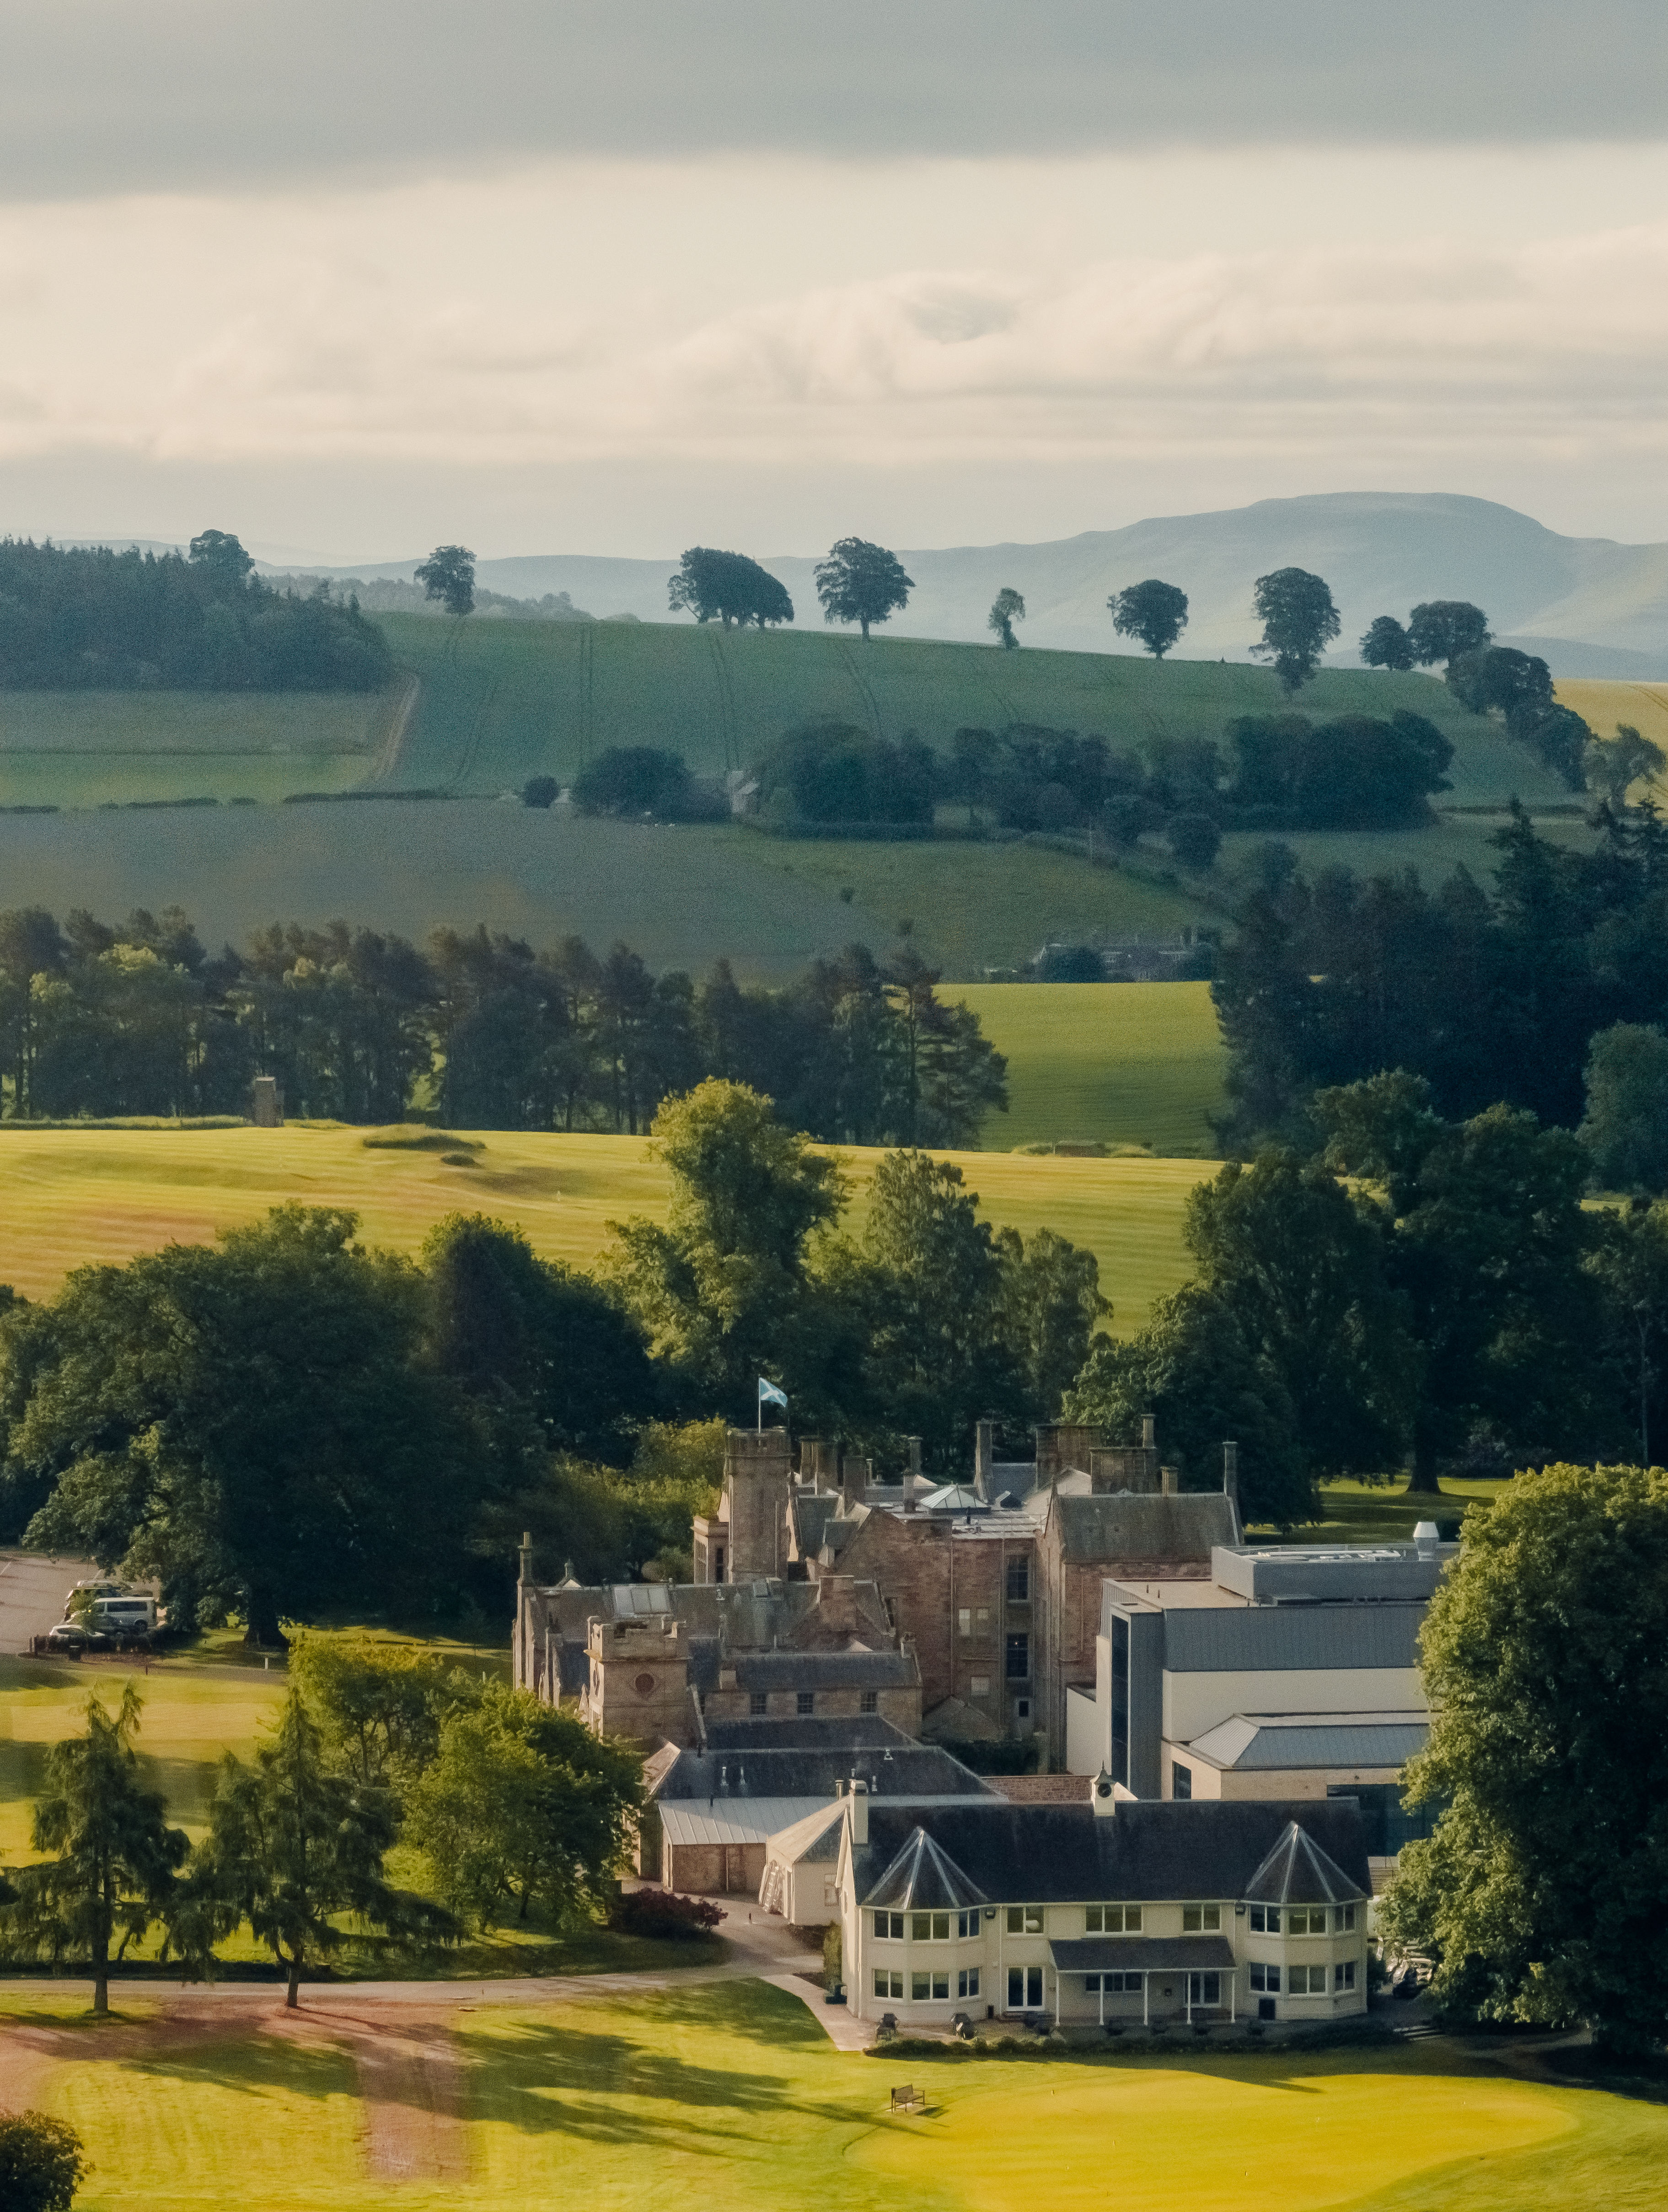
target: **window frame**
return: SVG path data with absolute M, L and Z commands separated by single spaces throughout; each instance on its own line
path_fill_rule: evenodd
M 1183 1933 L 1221 1932 L 1221 1905 L 1192 1904 L 1183 1905 Z
M 1006 1932 L 1011 1935 L 1045 1935 L 1045 1907 L 1039 1905 L 1011 1905 L 1007 1907 Z
M 1004 1647 L 1005 1669 L 1004 1679 L 1010 1683 L 1028 1682 L 1032 1680 L 1031 1671 L 1030 1636 L 1028 1632 L 1013 1632 L 1006 1635 Z
M 860 1713 L 866 1715 L 878 1715 L 879 1705 L 879 1692 L 872 1688 L 860 1692 Z
M 768 1715 L 768 1692 L 752 1691 L 749 1695 L 749 1711 L 751 1717 L 764 1717 Z

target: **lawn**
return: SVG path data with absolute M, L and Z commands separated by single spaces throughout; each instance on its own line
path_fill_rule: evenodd
M 759 1984 L 734 1983 L 649 1996 L 436 2014 L 425 2031 L 463 2070 L 456 2117 L 436 2129 L 418 2066 L 390 2071 L 386 2039 L 399 2024 L 322 2012 L 311 2022 L 253 2017 L 171 2028 L 153 2014 L 91 2031 L 34 2014 L 26 2031 L 33 2098 L 81 2130 L 96 2165 L 81 2212 L 165 2202 L 173 2212 L 362 2212 L 394 2203 L 423 2212 L 506 2212 L 551 2200 L 619 2212 L 651 2194 L 666 2212 L 809 2212 L 834 2203 L 843 2212 L 1007 2212 L 1031 2201 L 1090 2212 L 1113 2199 L 1133 2212 L 1166 2212 L 1179 2201 L 1202 2212 L 1552 2212 L 1575 2198 L 1622 2212 L 1659 2205 L 1668 2111 L 1605 2093 L 1521 2080 L 1447 2045 L 1336 2054 L 1203 2051 L 1137 2057 L 890 2062 L 837 2052 L 799 2000 Z M 368 2168 L 393 2126 L 417 2153 L 400 2180 L 372 2179 Z M 906 2120 L 886 2111 L 892 2083 L 925 2082 L 929 2112 Z
M 46 1751 L 52 1743 L 81 1731 L 87 1699 L 95 1691 L 112 1711 L 119 1705 L 125 1680 L 136 1678 L 145 1702 L 138 1744 L 149 1785 L 167 1796 L 171 1820 L 195 1837 L 204 1831 L 216 1764 L 228 1748 L 246 1755 L 266 1722 L 274 1716 L 283 1694 L 284 1677 L 248 1668 L 236 1671 L 170 1659 L 155 1664 L 147 1676 L 131 1663 L 93 1660 L 78 1665 L 27 1659 L 0 1655 L 0 1863 L 21 1863 L 32 1856 L 28 1840 L 31 1803 L 43 1785 Z
M 1224 1109 L 1223 1080 L 1227 1054 L 1207 983 L 999 984 L 957 988 L 953 994 L 978 1013 L 985 1036 L 1008 1058 L 1009 1112 L 989 1115 L 981 1135 L 989 1147 L 1084 1140 L 1148 1146 L 1159 1154 L 1208 1156 L 1216 1149 L 1208 1118 Z
M 255 1220 L 284 1200 L 355 1208 L 367 1241 L 411 1253 L 435 1221 L 454 1210 L 484 1212 L 519 1223 L 540 1254 L 583 1266 L 594 1263 L 607 1240 L 607 1222 L 636 1212 L 664 1218 L 670 1186 L 642 1138 L 484 1133 L 472 1167 L 448 1166 L 434 1152 L 368 1144 L 378 1133 L 335 1124 L 291 1124 L 278 1132 L 243 1127 L 34 1128 L 0 1123 L 0 1188 L 5 1195 L 0 1278 L 33 1297 L 51 1295 L 71 1267 L 89 1261 L 118 1262 L 170 1241 L 206 1242 L 218 1228 Z M 1190 1272 L 1181 1243 L 1181 1211 L 1189 1190 L 1213 1169 L 1202 1160 L 1132 1158 L 1086 1159 L 980 1152 L 953 1154 L 993 1221 L 1029 1234 L 1044 1224 L 1096 1252 L 1120 1334 L 1139 1328 L 1156 1296 L 1178 1286 Z M 847 1153 L 858 1221 L 880 1152 Z M 1099 987 L 1109 1000 L 1135 987 Z

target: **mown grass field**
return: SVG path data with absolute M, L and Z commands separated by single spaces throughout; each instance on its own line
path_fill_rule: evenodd
M 541 1255 L 588 1267 L 604 1249 L 609 1221 L 636 1213 L 664 1218 L 670 1186 L 642 1138 L 485 1133 L 472 1168 L 448 1167 L 432 1152 L 380 1148 L 364 1140 L 379 1133 L 334 1124 L 291 1124 L 279 1131 L 229 1128 L 31 1129 L 0 1123 L 0 1278 L 31 1296 L 50 1296 L 73 1267 L 93 1261 L 119 1262 L 169 1241 L 208 1241 L 219 1228 L 259 1219 L 272 1205 L 291 1200 L 354 1208 L 368 1243 L 413 1252 L 434 1223 L 453 1211 L 482 1212 L 519 1223 Z M 1095 1252 L 1120 1334 L 1139 1328 L 1154 1297 L 1181 1285 L 1189 1270 L 1180 1237 L 1182 1205 L 1194 1183 L 1214 1171 L 1210 1163 L 1183 1158 L 1027 1157 L 983 1152 L 953 1154 L 991 1220 L 1029 1234 L 1044 1224 Z M 846 1153 L 857 1222 L 880 1152 Z
M 393 694 L 232 694 L 156 691 L 69 693 L 0 692 L 0 805 L 56 805 L 70 809 L 196 797 L 275 802 L 296 789 L 344 790 L 365 780 L 405 687 Z
M 156 2013 L 77 2029 L 36 2000 L 0 1998 L 30 2045 L 35 2100 L 82 2131 L 97 2169 L 77 2203 L 89 2212 L 164 2203 L 174 2212 L 361 2212 L 396 2203 L 423 2212 L 502 2212 L 557 2200 L 618 2212 L 650 2193 L 665 2212 L 812 2212 L 834 2203 L 844 2212 L 1007 2212 L 1034 2200 L 1068 2212 L 1098 2212 L 1111 2194 L 1132 2212 L 1168 2212 L 1178 2201 L 1206 2212 L 1555 2212 L 1575 2200 L 1629 2212 L 1660 2205 L 1668 2109 L 1604 2093 L 1525 2080 L 1450 2045 L 1339 2053 L 1190 2051 L 1169 2057 L 895 2061 L 837 2052 L 799 1999 L 753 1982 L 526 2008 L 477 2008 L 441 2016 L 464 2071 L 454 2174 L 373 2180 L 362 2092 L 390 2084 L 360 2071 L 366 2022 L 239 2018 L 182 2033 Z M 925 2085 L 929 2109 L 919 2118 L 888 2112 L 890 2086 L 906 2078 Z
M 998 984 L 958 988 L 953 994 L 978 1012 L 984 1034 L 1008 1058 L 1009 1111 L 988 1116 L 982 1135 L 989 1147 L 1084 1140 L 1148 1146 L 1162 1156 L 1209 1155 L 1215 1148 L 1208 1117 L 1224 1108 L 1223 1077 L 1227 1056 L 1208 983 Z

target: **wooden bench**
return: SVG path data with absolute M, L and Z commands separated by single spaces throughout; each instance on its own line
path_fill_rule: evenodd
M 911 2085 L 893 2087 L 891 2092 L 891 2109 L 896 2112 L 925 2112 L 926 2104 L 924 2091 Z

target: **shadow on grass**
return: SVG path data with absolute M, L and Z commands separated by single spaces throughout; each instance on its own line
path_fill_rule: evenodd
M 496 2119 L 527 2134 L 569 2133 L 599 2143 L 692 2149 L 703 2155 L 732 2156 L 738 2119 L 749 2124 L 749 2133 L 769 2141 L 808 2121 L 842 2126 L 854 2117 L 848 2100 L 807 2096 L 792 2076 L 761 2067 L 706 2064 L 667 2050 L 664 2030 L 694 2028 L 782 2049 L 825 2042 L 801 2005 L 775 1991 L 735 1984 L 643 1999 L 642 2038 L 615 2027 L 603 2032 L 575 2023 L 525 2020 L 460 2036 L 470 2064 L 469 2094 L 475 2119 Z
M 352 2053 L 344 2043 L 306 2043 L 273 2035 L 231 2034 L 195 2028 L 189 2036 L 161 2037 L 149 2048 L 119 2055 L 131 2073 L 144 2079 L 219 2088 L 259 2100 L 281 2092 L 318 2100 L 358 2093 Z

